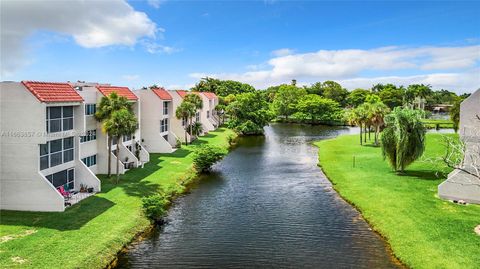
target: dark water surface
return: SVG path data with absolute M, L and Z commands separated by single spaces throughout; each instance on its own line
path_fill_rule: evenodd
M 237 148 L 215 167 L 215 172 L 205 178 L 187 195 L 177 200 L 167 216 L 168 223 L 162 227 L 150 238 L 132 245 L 127 254 L 120 258 L 120 268 L 393 268 L 398 267 L 391 258 L 382 239 L 372 231 L 356 210 L 340 198 L 317 166 L 317 149 L 308 142 L 332 137 L 353 131 L 349 128 L 276 124 L 266 128 L 266 137 L 250 137 L 241 139 Z

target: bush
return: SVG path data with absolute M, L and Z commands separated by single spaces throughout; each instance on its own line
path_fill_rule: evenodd
M 227 141 L 230 146 L 232 146 L 235 142 L 236 136 L 232 134 L 230 134 L 226 137 L 227 139 Z
M 159 222 L 164 216 L 166 212 L 166 206 L 168 205 L 169 201 L 165 196 L 165 195 L 160 194 L 156 194 L 147 197 L 143 197 L 142 200 L 142 204 L 144 211 L 145 215 L 150 219 L 156 222 Z
M 200 145 L 195 151 L 193 155 L 193 163 L 195 168 L 198 172 L 203 173 L 208 172 L 211 168 L 211 166 L 223 158 L 227 154 L 227 150 L 217 146 L 207 145 Z

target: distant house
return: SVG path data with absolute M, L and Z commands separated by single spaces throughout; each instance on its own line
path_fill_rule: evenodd
M 66 208 L 64 198 L 57 189 L 61 187 L 68 189 L 80 190 L 80 185 L 85 185 L 100 192 L 100 182 L 93 171 L 82 161 L 84 157 L 77 134 L 86 134 L 89 129 L 86 120 L 84 99 L 69 83 L 59 83 L 23 81 L 19 82 L 1 82 L 0 93 L 1 115 L 0 128 L 2 132 L 0 147 L 0 183 L 1 187 L 0 204 L 0 209 L 35 211 L 62 211 Z
M 205 131 L 208 132 L 214 130 L 219 127 L 220 121 L 216 111 L 215 108 L 218 104 L 218 97 L 214 94 L 216 93 L 206 92 L 200 92 L 199 94 L 202 99 L 203 103 L 203 107 L 201 111 L 200 110 L 201 115 L 201 119 L 202 125 Z
M 169 92 L 162 88 L 149 88 L 136 91 L 140 98 L 141 106 L 141 129 L 143 144 L 148 151 L 152 153 L 168 153 L 173 151 L 177 140 L 179 138 L 171 129 L 172 121 L 175 121 L 175 114 L 173 108 L 173 98 Z

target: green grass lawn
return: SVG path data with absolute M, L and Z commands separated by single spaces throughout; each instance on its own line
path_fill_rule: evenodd
M 116 254 L 122 247 L 133 239 L 135 235 L 145 230 L 150 224 L 142 213 L 141 198 L 157 192 L 161 188 L 174 192 L 182 192 L 185 188 L 182 184 L 194 177 L 195 173 L 192 167 L 192 150 L 203 142 L 228 147 L 226 136 L 234 133 L 230 130 L 222 128 L 202 137 L 191 145 L 185 146 L 171 154 L 151 154 L 149 163 L 142 169 L 134 169 L 129 171 L 121 177 L 120 185 L 112 184 L 113 176 L 111 180 L 102 175 L 102 192 L 75 205 L 60 213 L 49 213 L 6 211 L 0 211 L 1 222 L 0 229 L 0 268 L 13 267 L 26 268 L 103 268 L 114 259 Z
M 480 268 L 480 237 L 474 233 L 474 227 L 480 224 L 480 205 L 470 205 L 464 206 L 441 200 L 437 196 L 437 186 L 443 181 L 450 170 L 439 161 L 433 162 L 426 159 L 441 156 L 444 150 L 442 136 L 438 134 L 427 134 L 427 146 L 424 158 L 408 167 L 405 175 L 396 175 L 382 158 L 381 149 L 370 145 L 364 146 L 358 145 L 358 136 L 343 136 L 330 140 L 321 141 L 316 143 L 319 148 L 319 157 L 320 165 L 340 195 L 358 208 L 373 228 L 386 238 L 396 256 L 410 268 Z M 357 162 L 353 168 L 353 156 Z
M 437 126 L 438 124 L 438 128 L 442 129 L 443 128 L 453 128 L 453 123 L 452 121 L 448 119 L 444 120 L 440 119 L 423 119 L 422 121 L 424 124 L 426 128 L 432 129 L 437 128 Z

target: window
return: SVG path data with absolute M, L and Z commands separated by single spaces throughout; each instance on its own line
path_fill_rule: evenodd
M 47 116 L 46 123 L 46 129 L 48 133 L 52 133 L 57 132 L 71 130 L 73 129 L 73 106 L 60 106 L 58 107 L 47 107 L 46 116 Z
M 95 155 L 89 156 L 85 158 L 82 159 L 82 162 L 88 167 L 96 165 L 97 157 L 96 153 Z
M 169 102 L 168 101 L 164 101 L 163 104 L 163 115 L 168 115 L 169 111 L 168 106 L 169 106 Z
M 96 104 L 85 104 L 85 115 L 94 115 L 96 112 Z
M 88 131 L 87 131 L 85 136 L 80 136 L 80 142 L 82 143 L 94 140 L 96 140 L 96 130 L 90 130 Z
M 200 122 L 200 114 L 198 111 L 196 114 L 196 122 Z
M 212 107 L 212 100 L 209 100 L 209 107 Z
M 182 118 L 182 126 L 186 126 L 187 124 L 187 119 L 186 118 Z
M 47 180 L 56 188 L 63 186 L 67 189 L 70 190 L 74 188 L 74 170 L 75 169 L 72 168 L 65 170 L 52 174 L 46 176 Z
M 130 141 L 132 139 L 132 135 L 130 134 L 131 135 L 127 135 L 123 136 L 123 142 Z
M 168 130 L 168 118 L 161 120 L 160 123 L 160 131 L 161 133 L 169 131 Z
M 210 111 L 207 111 L 207 118 L 210 118 Z
M 166 141 L 170 141 L 168 139 L 168 134 L 164 135 L 163 137 Z
M 47 168 L 56 166 L 74 160 L 74 141 L 72 136 L 67 138 L 54 140 L 47 142 L 47 144 L 43 144 L 39 145 L 40 151 L 40 170 L 43 170 Z

